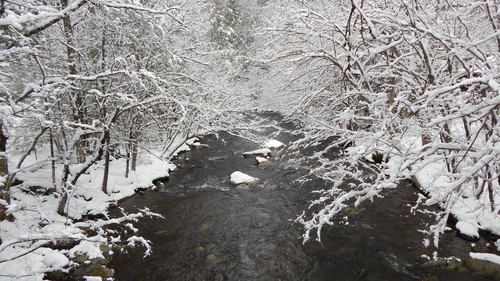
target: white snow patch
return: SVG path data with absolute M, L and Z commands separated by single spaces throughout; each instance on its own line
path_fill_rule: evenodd
M 248 175 L 238 171 L 231 173 L 230 180 L 231 184 L 238 185 L 244 183 L 249 183 L 259 181 L 259 179 Z
M 78 245 L 72 248 L 69 252 L 70 257 L 75 257 L 76 254 L 86 254 L 89 259 L 100 258 L 105 258 L 102 254 L 99 246 L 100 244 L 95 242 L 85 241 L 81 241 Z
M 254 150 L 252 151 L 244 152 L 243 155 L 248 156 L 255 155 L 259 155 L 270 156 L 272 152 L 271 151 L 270 149 L 266 148 L 262 148 L 260 149 Z
M 98 276 L 86 276 L 84 277 L 86 281 L 102 281 L 102 278 Z
M 194 137 L 192 138 L 191 138 L 187 140 L 186 140 L 185 144 L 189 145 L 193 145 L 197 143 L 198 143 L 199 139 L 200 138 Z
M 267 162 L 269 162 L 269 161 L 268 159 L 263 157 L 258 156 L 257 155 L 256 160 L 259 164 Z
M 0 273 L 1 275 L 0 280 L 4 281 L 25 281 L 42 280 L 45 270 L 58 270 L 69 264 L 69 260 L 65 255 L 58 251 L 47 248 L 40 248 L 24 256 L 18 258 L 13 261 L 11 261 L 0 263 Z M 3 254 L 7 251 L 10 256 L 14 256 L 20 253 L 10 249 L 3 250 Z
M 489 253 L 474 253 L 472 252 L 469 254 L 471 258 L 488 261 L 500 265 L 500 256 L 498 255 L 493 254 Z
M 266 141 L 264 145 L 265 148 L 273 149 L 277 149 L 285 147 L 285 144 L 279 141 L 274 139 L 269 139 L 271 140 Z
M 175 157 L 179 155 L 179 154 L 183 152 L 189 151 L 191 150 L 190 146 L 198 144 L 199 139 L 196 137 L 191 138 L 186 140 L 181 137 L 176 137 L 178 138 L 174 139 L 170 147 L 165 153 L 166 157 Z
M 479 238 L 479 236 L 478 227 L 466 221 L 459 221 L 456 225 L 456 227 L 460 232 L 461 233 L 469 237 L 478 238 Z
M 69 263 L 69 259 L 63 254 L 57 251 L 50 251 L 50 250 L 43 254 L 43 259 L 42 261 L 45 266 L 49 268 L 58 269 L 63 267 Z M 41 248 L 41 250 L 46 250 L 42 248 Z
M 483 192 L 479 199 L 474 195 L 472 186 L 465 186 L 461 188 L 462 194 L 454 194 L 452 200 L 454 202 L 450 208 L 450 213 L 454 215 L 458 220 L 457 227 L 461 233 L 474 237 L 479 237 L 478 230 L 480 229 L 492 232 L 493 234 L 500 235 L 500 215 L 497 214 L 499 210 L 498 206 L 493 212 L 486 206 L 485 202 L 490 202 L 488 192 Z M 447 175 L 446 163 L 442 160 L 437 161 L 428 163 L 423 166 L 414 167 L 418 170 L 415 175 L 420 185 L 432 196 L 426 201 L 426 205 L 438 204 L 445 201 L 453 188 L 450 184 L 450 180 Z M 500 201 L 500 192 L 494 195 L 494 202 Z M 494 190 L 498 184 L 494 182 Z

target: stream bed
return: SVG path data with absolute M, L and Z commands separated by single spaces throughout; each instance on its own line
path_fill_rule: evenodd
M 180 168 L 171 174 L 168 180 L 159 184 L 156 191 L 148 191 L 125 200 L 121 205 L 127 212 L 146 207 L 162 215 L 165 219 L 147 218 L 137 223 L 139 234 L 152 242 L 152 255 L 145 257 L 143 247 L 116 254 L 111 264 L 116 271 L 115 278 L 119 281 L 223 281 L 257 280 L 261 281 L 298 280 L 323 281 L 377 280 L 384 281 L 420 280 L 424 281 L 453 280 L 459 281 L 488 280 L 468 272 L 448 271 L 420 265 L 426 261 L 420 255 L 433 253 L 422 245 L 423 234 L 417 231 L 431 219 L 424 215 L 410 215 L 409 206 L 416 198 L 416 190 L 408 183 L 402 183 L 400 187 L 383 198 L 364 204 L 358 209 L 348 209 L 348 226 L 343 216 L 336 219 L 336 224 L 323 229 L 321 243 L 312 239 L 303 245 L 301 224 L 293 222 L 315 196 L 310 192 L 323 186 L 319 180 L 299 184 L 295 180 L 307 172 L 308 166 L 297 169 L 289 168 L 277 159 L 273 165 L 266 167 L 258 167 L 254 158 L 244 158 L 241 153 L 258 148 L 253 142 L 222 132 L 217 139 L 213 134 L 200 139 L 209 146 L 184 153 L 174 162 Z M 471 243 L 460 239 L 452 232 L 443 236 L 441 253 L 460 256 L 468 253 Z M 229 175 L 235 171 L 240 171 L 262 179 L 263 183 L 254 187 L 235 188 L 229 184 Z M 286 143 L 292 140 L 293 136 L 287 133 L 282 133 L 276 138 Z

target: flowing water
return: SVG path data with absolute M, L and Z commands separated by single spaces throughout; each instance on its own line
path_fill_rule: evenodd
M 303 245 L 301 237 L 303 231 L 299 225 L 293 221 L 313 197 L 310 192 L 323 184 L 319 181 L 311 181 L 302 185 L 293 181 L 306 172 L 308 167 L 300 169 L 291 169 L 278 160 L 271 167 L 257 167 L 255 159 L 242 158 L 242 152 L 258 148 L 254 143 L 222 132 L 218 138 L 211 136 L 203 137 L 202 142 L 208 144 L 209 148 L 198 149 L 182 154 L 176 162 L 180 168 L 171 174 L 170 180 L 161 183 L 157 192 L 147 192 L 132 197 L 121 204 L 126 210 L 131 211 L 144 207 L 163 215 L 164 219 L 143 219 L 138 223 L 139 233 L 153 243 L 153 253 L 143 259 L 144 249 L 134 249 L 116 255 L 112 263 L 118 281 L 134 280 L 182 281 L 295 280 L 328 281 L 367 280 L 483 280 L 468 273 L 451 272 L 421 267 L 423 260 L 420 255 L 430 253 L 422 245 L 422 235 L 417 231 L 429 218 L 422 215 L 413 216 L 409 214 L 409 204 L 416 198 L 415 189 L 409 184 L 405 183 L 382 199 L 364 205 L 359 209 L 349 209 L 349 225 L 345 225 L 343 215 L 336 219 L 338 223 L 323 230 L 321 243 L 312 240 Z M 232 187 L 229 183 L 229 174 L 238 170 L 263 179 L 263 184 L 246 189 Z M 463 253 L 468 245 L 451 234 L 445 237 L 444 251 L 451 253 Z M 285 142 L 293 138 L 290 134 L 282 133 L 276 138 Z

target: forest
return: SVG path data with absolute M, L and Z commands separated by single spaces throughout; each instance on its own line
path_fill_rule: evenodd
M 123 280 L 110 274 L 76 273 L 85 261 L 112 256 L 122 249 L 138 249 L 145 258 L 155 252 L 156 243 L 142 233 L 141 222 L 168 220 L 169 215 L 148 206 L 134 210 L 122 207 L 120 203 L 169 184 L 165 179 L 183 173 L 188 164 L 179 165 L 179 158 L 186 162 L 200 153 L 210 153 L 207 136 L 215 136 L 220 142 L 233 137 L 270 150 L 257 158 L 258 164 L 268 160 L 297 176 L 288 184 L 296 186 L 305 202 L 289 216 L 275 213 L 298 231 L 293 243 L 305 248 L 324 243 L 323 236 L 341 226 L 348 230 L 348 213 L 370 212 L 370 206 L 383 206 L 386 197 L 407 192 L 414 194 L 404 209 L 409 216 L 426 217 L 426 224 L 412 226 L 423 250 L 414 255 L 430 261 L 450 263 L 451 255 L 441 254 L 450 245 L 449 233 L 456 233 L 462 243 L 482 244 L 483 250 L 464 250 L 460 253 L 473 260 L 485 261 L 489 268 L 482 276 L 500 281 L 500 6 L 493 0 L 134 0 L 0 0 L 0 280 Z M 263 277 L 224 277 L 218 280 L 269 280 Z M 199 278 L 152 278 L 143 280 L 206 280 Z M 228 177 L 214 184 L 228 187 L 231 171 L 223 171 Z M 279 277 L 283 280 L 333 280 L 317 278 Z M 414 279 L 346 279 L 337 280 L 439 280 L 418 278 Z M 185 172 L 187 177 L 198 176 L 195 172 Z M 229 192 L 251 192 L 233 188 Z M 285 142 L 284 133 L 293 136 Z

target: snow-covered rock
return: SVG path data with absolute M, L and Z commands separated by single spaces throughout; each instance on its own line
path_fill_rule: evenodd
M 250 176 L 239 171 L 235 171 L 237 172 L 233 172 L 230 177 L 230 183 L 234 185 L 245 184 L 258 184 L 261 182 L 258 178 Z
M 456 225 L 457 230 L 458 230 L 462 237 L 465 236 L 464 238 L 468 238 L 474 240 L 479 239 L 479 236 L 478 227 L 466 221 L 459 221 Z
M 263 148 L 255 150 L 246 152 L 243 153 L 244 157 L 255 157 L 259 156 L 262 157 L 271 156 L 271 150 L 267 148 Z
M 191 145 L 192 146 L 198 148 L 208 148 L 211 147 L 207 144 L 199 143 L 200 142 L 196 142 Z
M 100 249 L 100 245 L 99 243 L 87 241 L 83 240 L 76 246 L 71 249 L 70 249 L 69 253 L 70 257 L 74 257 L 78 254 L 85 254 L 89 259 L 100 258 L 104 258 Z
M 273 162 L 269 159 L 262 157 L 258 156 L 257 155 L 256 160 L 259 166 L 269 166 L 273 164 Z
M 264 145 L 265 148 L 274 149 L 278 149 L 282 148 L 286 146 L 285 144 L 279 141 L 274 139 L 269 139 L 271 140 L 266 141 Z

